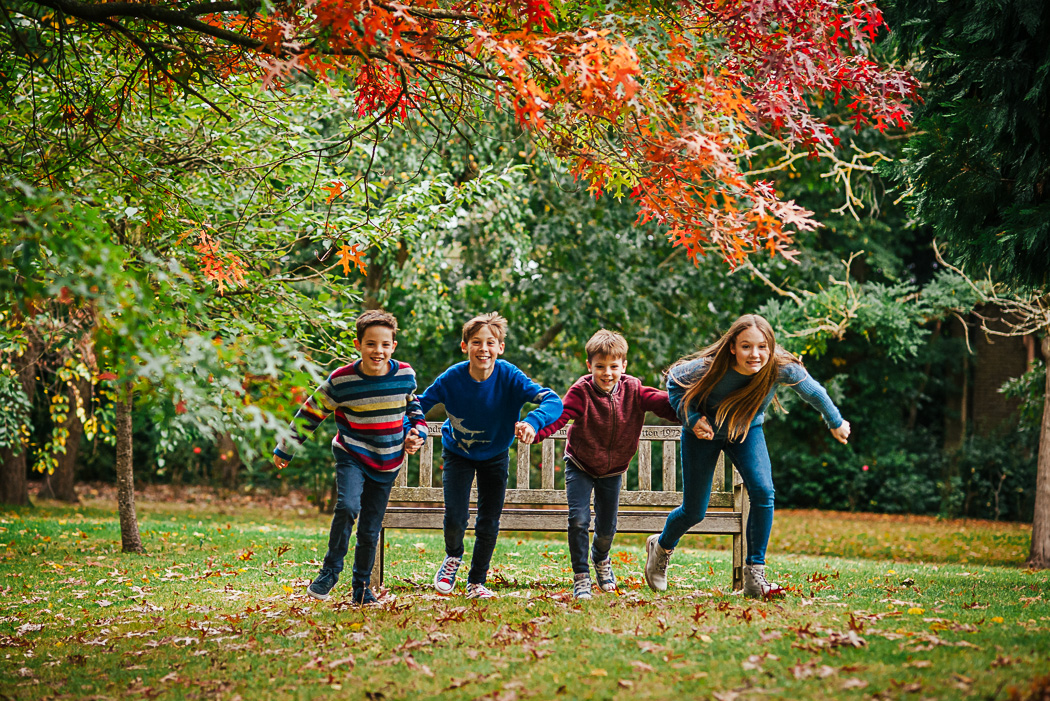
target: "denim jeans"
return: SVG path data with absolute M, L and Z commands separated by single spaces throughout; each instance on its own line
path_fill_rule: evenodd
M 770 461 L 761 424 L 751 428 L 744 441 L 737 443 L 730 442 L 725 438 L 710 440 L 699 440 L 689 429 L 683 428 L 681 443 L 681 455 L 683 471 L 683 503 L 670 513 L 659 540 L 660 545 L 666 549 L 674 548 L 688 529 L 703 520 L 709 503 L 713 477 L 719 454 L 724 450 L 733 462 L 749 492 L 750 511 L 746 526 L 747 564 L 765 564 L 765 554 L 773 522 L 774 506 L 774 492 Z
M 589 573 L 587 556 L 590 521 L 590 500 L 593 491 L 595 522 L 593 543 L 591 547 L 591 556 L 596 563 L 608 559 L 617 524 L 618 503 L 623 475 L 599 478 L 592 476 L 580 468 L 570 459 L 565 460 L 565 486 L 568 505 L 568 545 L 574 574 Z
M 499 531 L 499 523 L 504 503 L 509 469 L 509 451 L 489 459 L 477 461 L 443 450 L 443 492 L 445 504 L 443 527 L 446 556 L 462 558 L 464 551 L 464 538 L 469 518 L 470 490 L 476 475 L 478 495 L 475 528 L 475 541 L 467 583 L 485 583 Z
M 358 525 L 352 584 L 354 588 L 368 585 L 374 564 L 376 549 L 393 482 L 380 482 L 373 478 L 344 450 L 335 447 L 337 497 L 331 527 L 328 548 L 322 567 L 331 569 L 338 574 L 342 571 L 352 529 L 356 520 Z

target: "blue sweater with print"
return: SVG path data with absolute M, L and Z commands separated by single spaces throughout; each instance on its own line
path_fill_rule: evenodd
M 732 393 L 746 386 L 752 377 L 730 368 L 714 387 L 702 407 L 694 401 L 689 407 L 682 406 L 686 388 L 706 373 L 709 359 L 701 357 L 672 368 L 667 377 L 667 389 L 670 403 L 687 429 L 691 429 L 702 416 L 706 416 L 714 429 L 716 438 L 725 438 L 728 433 L 727 427 L 716 425 L 716 416 L 720 403 Z M 838 428 L 843 422 L 842 416 L 822 385 L 812 378 L 800 363 L 792 362 L 781 367 L 777 381 L 765 398 L 750 426 L 754 427 L 764 423 L 766 409 L 772 400 L 778 385 L 788 385 L 805 401 L 820 412 L 830 429 Z
M 424 415 L 436 404 L 443 404 L 448 418 L 442 426 L 442 443 L 444 448 L 455 454 L 474 460 L 486 460 L 507 451 L 514 440 L 514 425 L 520 420 L 527 422 L 538 431 L 558 419 L 563 411 L 562 402 L 555 392 L 536 383 L 515 366 L 505 360 L 497 360 L 492 373 L 484 382 L 478 382 L 469 375 L 469 362 L 465 361 L 449 367 L 418 399 Z M 523 405 L 530 402 L 540 405 L 522 420 L 520 416 Z

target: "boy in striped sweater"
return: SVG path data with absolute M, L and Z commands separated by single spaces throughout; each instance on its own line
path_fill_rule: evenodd
M 327 552 L 320 571 L 306 590 L 311 597 L 324 600 L 340 578 L 354 521 L 358 523 L 352 582 L 352 601 L 358 604 L 374 604 L 376 599 L 369 586 L 379 536 L 393 482 L 406 454 L 413 454 L 425 443 L 426 423 L 417 398 L 415 374 L 411 366 L 391 358 L 396 346 L 397 321 L 393 315 L 378 309 L 361 313 L 356 322 L 357 337 L 353 343 L 361 359 L 335 370 L 295 414 L 292 426 L 293 440 L 281 440 L 274 451 L 274 461 L 278 468 L 286 467 L 296 450 L 333 411 L 336 417 L 337 433 L 331 444 L 336 463 L 337 498 L 332 521 Z

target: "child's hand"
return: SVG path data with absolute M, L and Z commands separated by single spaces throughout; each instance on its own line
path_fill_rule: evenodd
M 536 431 L 528 422 L 517 422 L 515 426 L 515 435 L 520 441 L 526 444 L 531 444 L 535 441 Z
M 701 440 L 712 440 L 714 436 L 713 428 L 706 417 L 701 417 L 701 419 L 697 421 L 692 430 L 696 437 Z
M 412 429 L 405 439 L 405 453 L 410 455 L 415 453 L 425 444 L 425 439 L 417 433 L 415 429 Z
M 832 436 L 839 442 L 843 444 L 848 444 L 848 438 L 851 432 L 851 427 L 848 421 L 843 420 L 842 424 L 837 428 L 831 430 Z
M 274 463 L 279 470 L 285 468 L 289 463 L 289 461 L 275 454 L 273 457 L 274 459 Z

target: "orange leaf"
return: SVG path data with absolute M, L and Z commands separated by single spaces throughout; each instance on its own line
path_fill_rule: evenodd
M 333 200 L 341 195 L 345 184 L 341 181 L 336 180 L 332 182 L 332 184 L 321 188 L 329 193 L 326 199 L 326 204 L 331 204 Z
M 367 267 L 361 258 L 363 252 L 360 249 L 361 244 L 354 244 L 354 246 L 343 245 L 339 250 L 340 257 L 340 261 L 343 267 L 344 275 L 349 275 L 351 260 L 363 275 L 367 273 Z

